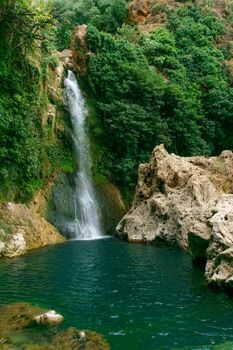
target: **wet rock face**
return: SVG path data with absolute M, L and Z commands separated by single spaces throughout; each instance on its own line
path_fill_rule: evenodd
M 48 206 L 47 213 L 49 221 L 58 228 L 59 231 L 66 237 L 70 239 L 76 237 L 75 222 L 75 217 L 76 213 L 79 209 L 75 207 L 74 195 L 75 189 L 74 179 L 75 175 L 71 175 L 62 173 L 54 180 L 54 184 L 51 190 L 47 205 Z M 112 183 L 107 183 L 103 185 L 94 185 L 96 196 L 99 206 L 99 213 L 101 220 L 101 225 L 104 234 L 113 234 L 117 223 L 123 216 L 126 212 L 126 208 L 119 191 Z
M 180 157 L 173 154 L 169 155 L 162 144 L 154 149 L 150 163 L 140 165 L 137 188 L 132 208 L 117 226 L 117 235 L 132 242 L 163 242 L 191 251 L 194 261 L 206 264 L 205 276 L 208 283 L 220 286 L 233 286 L 233 230 L 233 196 L 232 192 L 233 166 L 233 152 L 225 151 L 218 157 L 212 157 L 208 159 L 203 157 Z

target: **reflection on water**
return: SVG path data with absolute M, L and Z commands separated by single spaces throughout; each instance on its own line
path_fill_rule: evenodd
M 179 250 L 163 247 L 157 247 L 138 244 L 131 244 L 113 239 L 92 241 L 76 241 L 32 252 L 29 255 L 0 263 L 0 305 L 17 301 L 28 301 L 37 305 L 56 310 L 65 316 L 64 328 L 71 325 L 81 329 L 88 328 L 104 334 L 114 350 L 143 350 L 187 348 L 191 349 L 206 349 L 203 344 L 211 345 L 233 340 L 232 326 L 233 322 L 233 299 L 222 293 L 216 293 L 206 288 L 202 276 L 202 271 L 192 266 L 190 256 Z

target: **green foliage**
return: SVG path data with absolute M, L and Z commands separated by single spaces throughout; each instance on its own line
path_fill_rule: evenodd
M 56 69 L 58 66 L 60 62 L 58 56 L 53 54 L 51 55 L 49 55 L 46 59 L 46 66 L 50 66 L 52 69 Z
M 161 1 L 158 11 L 162 10 L 167 12 L 168 24 L 160 27 L 151 34 L 138 34 L 133 26 L 125 25 L 121 27 L 115 36 L 98 31 L 95 27 L 88 25 L 88 44 L 92 54 L 89 59 L 87 80 L 89 92 L 96 102 L 97 115 L 101 122 L 101 136 L 95 135 L 95 143 L 105 146 L 105 151 L 100 161 L 107 175 L 112 177 L 126 191 L 134 188 L 138 163 L 147 161 L 151 151 L 156 144 L 163 142 L 169 151 L 184 155 L 191 155 L 202 154 L 209 155 L 220 151 L 224 148 L 233 148 L 233 142 L 232 131 L 233 99 L 232 89 L 222 62 L 227 58 L 232 57 L 232 51 L 230 43 L 225 45 L 223 41 L 217 45 L 225 31 L 225 24 L 218 16 L 206 7 L 195 4 L 172 9 L 166 8 Z
M 0 42 L 0 145 L 0 175 L 1 179 L 0 194 L 0 200 L 16 200 L 25 201 L 30 200 L 36 190 L 40 188 L 45 178 L 61 167 L 61 162 L 70 158 L 69 147 L 64 139 L 64 135 L 54 135 L 51 124 L 43 129 L 41 124 L 42 116 L 46 111 L 48 100 L 46 89 L 48 82 L 48 67 L 54 69 L 58 63 L 57 57 L 52 54 L 53 44 L 47 42 L 53 37 L 52 32 L 53 27 L 49 9 L 44 1 L 33 4 L 30 0 L 5 1 L 4 8 L 1 2 L 0 8 L 1 12 L 0 29 L 2 36 Z M 56 148 L 56 152 L 51 151 L 52 146 Z M 43 54 L 43 65 L 40 58 Z M 43 37 L 43 45 L 39 43 Z
M 8 233 L 12 233 L 12 228 L 4 223 L 1 219 L 0 221 L 0 229 L 4 230 L 4 232 L 10 234 Z M 0 241 L 4 240 L 4 237 L 6 236 L 0 234 Z
M 94 28 L 90 26 L 88 32 L 88 40 L 89 46 L 95 55 L 90 57 L 88 71 L 88 81 L 91 92 L 99 102 L 97 112 L 102 121 L 103 131 L 100 136 L 104 144 L 107 149 L 102 160 L 106 172 L 111 176 L 113 180 L 121 184 L 124 189 L 132 189 L 135 183 L 137 168 L 139 162 L 149 158 L 151 150 L 156 142 L 161 142 L 165 140 L 166 122 L 163 122 L 159 113 L 162 103 L 165 85 L 162 77 L 157 74 L 155 70 L 150 68 L 146 59 L 140 47 L 129 43 L 128 41 L 120 39 L 116 40 L 113 36 L 99 32 Z
M 58 22 L 57 43 L 59 50 L 62 50 L 69 47 L 71 33 L 76 25 L 85 24 L 92 24 L 100 30 L 106 31 L 111 33 L 115 33 L 119 27 L 123 24 L 127 16 L 127 0 L 65 0 L 67 1 L 59 0 L 54 0 L 53 13 Z
M 183 1 L 182 5 L 173 8 L 166 6 L 166 1 L 155 1 L 153 9 L 154 15 L 166 11 L 168 22 L 156 29 L 150 34 L 138 33 L 136 27 L 126 23 L 128 1 L 124 0 L 54 0 L 53 13 L 57 21 L 57 31 L 54 31 L 54 22 L 45 1 L 33 8 L 30 0 L 3 0 L 0 6 L 1 19 L 0 24 L 0 69 L 1 92 L 0 97 L 0 173 L 3 188 L 9 188 L 13 182 L 19 190 L 19 197 L 29 198 L 41 184 L 41 180 L 59 168 L 72 174 L 74 162 L 70 154 L 71 147 L 64 134 L 58 131 L 55 136 L 51 125 L 41 128 L 38 110 L 45 110 L 48 103 L 48 97 L 45 91 L 39 90 L 49 82 L 49 68 L 55 69 L 58 62 L 53 53 L 53 44 L 56 34 L 56 45 L 60 50 L 69 47 L 70 35 L 75 25 L 88 23 L 88 47 L 92 53 L 89 57 L 86 78 L 83 83 L 92 101 L 90 111 L 92 116 L 89 120 L 92 153 L 94 158 L 93 169 L 95 180 L 100 183 L 110 178 L 123 188 L 126 197 L 129 198 L 135 184 L 138 163 L 147 161 L 151 151 L 156 144 L 163 142 L 169 151 L 184 155 L 209 154 L 218 153 L 225 148 L 233 149 L 232 129 L 233 125 L 233 92 L 232 81 L 222 62 L 233 59 L 233 47 L 232 40 L 224 41 L 225 31 L 231 39 L 229 26 L 233 24 L 233 6 L 229 5 L 226 12 L 225 22 L 211 9 L 212 3 Z M 43 56 L 43 65 L 40 71 L 38 62 L 41 52 Z M 44 39 L 40 48 L 37 44 L 40 38 Z
M 50 12 L 50 7 L 48 6 L 47 1 L 38 1 L 34 5 L 31 0 L 5 0 L 0 6 L 1 17 L 0 24 L 0 32 L 2 39 L 0 42 L 0 50 L 9 47 L 14 50 L 14 54 L 25 54 L 38 49 L 38 41 L 46 41 L 51 39 L 51 35 L 54 24 Z

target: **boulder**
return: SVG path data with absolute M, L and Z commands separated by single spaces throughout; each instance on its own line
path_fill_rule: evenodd
M 36 315 L 33 319 L 37 324 L 41 324 L 48 325 L 59 324 L 63 322 L 64 321 L 64 317 L 56 312 L 57 311 L 52 310 L 50 311 L 49 311 L 40 315 Z
M 233 244 L 233 155 L 231 151 L 223 151 L 220 156 L 208 158 L 202 157 L 181 157 L 168 153 L 162 144 L 154 149 L 149 163 L 140 165 L 136 191 L 132 206 L 130 210 L 117 225 L 117 236 L 132 242 L 149 242 L 156 243 L 161 241 L 174 246 L 180 247 L 191 252 L 194 262 L 206 264 L 205 276 L 208 283 L 224 287 L 233 285 L 233 256 L 231 248 Z

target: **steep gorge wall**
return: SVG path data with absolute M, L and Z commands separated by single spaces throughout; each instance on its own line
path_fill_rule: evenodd
M 147 242 L 156 243 L 165 242 L 170 245 L 177 246 L 190 251 L 195 261 L 205 263 L 205 277 L 208 283 L 222 287 L 233 287 L 233 184 L 232 180 L 233 172 L 233 152 L 225 151 L 218 157 L 207 158 L 203 157 L 181 157 L 168 153 L 162 145 L 155 147 L 149 163 L 140 165 L 137 188 L 132 207 L 128 213 L 117 226 L 117 235 L 132 242 Z

